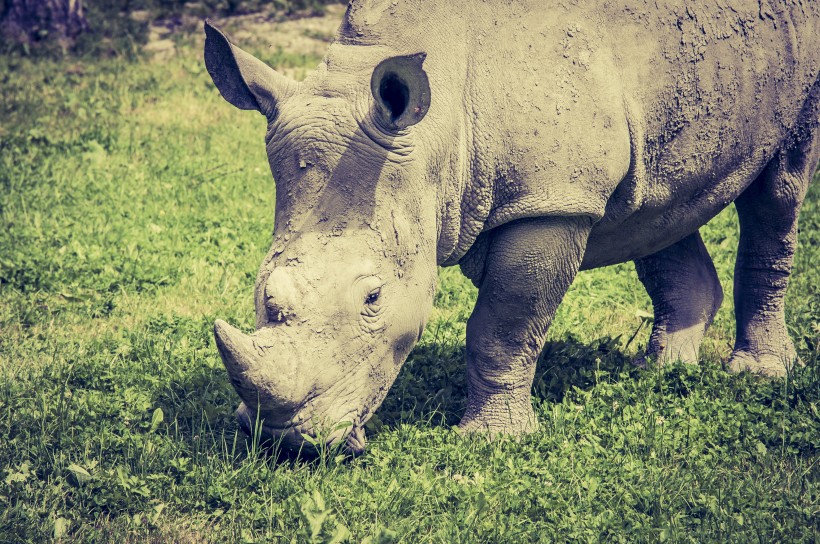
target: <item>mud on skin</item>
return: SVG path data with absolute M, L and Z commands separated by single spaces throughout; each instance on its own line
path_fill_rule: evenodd
M 265 142 L 276 188 L 275 235 L 256 282 L 257 331 L 247 335 L 220 321 L 215 326 L 218 348 L 242 403 L 237 413 L 243 424 L 261 420 L 263 431 L 291 448 L 304 447 L 304 438 L 336 426 L 327 443 L 345 442 L 352 451 L 364 450 L 363 426 L 382 400 L 424 327 L 432 305 L 437 265 L 459 265 L 480 291 L 467 331 L 468 408 L 460 427 L 465 432 L 520 434 L 537 429 L 529 398 L 535 363 L 556 309 L 578 270 L 633 260 L 656 310 L 647 359 L 697 363 L 699 345 L 721 302 L 723 293 L 698 229 L 734 201 L 742 227 L 735 274 L 736 346 L 729 362 L 733 369 L 780 377 L 796 361 L 782 306 L 796 243 L 798 213 L 820 155 L 820 5 L 733 1 L 699 7 L 677 0 L 658 5 L 635 0 L 612 2 L 451 2 L 424 1 L 384 2 L 353 0 L 322 63 L 303 83 L 292 82 L 232 44 L 222 32 L 206 22 L 205 64 L 222 96 L 235 107 L 262 112 L 269 123 Z

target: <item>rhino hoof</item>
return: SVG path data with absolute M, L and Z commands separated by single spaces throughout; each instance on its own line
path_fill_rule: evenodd
M 757 354 L 744 350 L 736 350 L 729 359 L 728 363 L 728 367 L 731 372 L 749 372 L 756 375 L 769 378 L 780 378 L 785 376 L 793 370 L 796 365 L 802 365 L 801 361 L 793 354 L 779 354 L 762 352 Z

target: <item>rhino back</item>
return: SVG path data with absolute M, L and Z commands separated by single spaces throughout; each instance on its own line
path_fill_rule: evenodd
M 612 39 L 622 66 L 624 95 L 628 105 L 632 153 L 629 174 L 618 186 L 608 201 L 605 216 L 592 234 L 584 264 L 588 268 L 641 257 L 680 240 L 704 224 L 738 196 L 753 181 L 778 151 L 816 128 L 820 65 L 820 7 L 817 3 L 761 2 L 718 2 L 708 7 L 686 6 L 684 2 L 667 2 L 657 9 L 638 10 L 624 9 L 613 16 Z
M 526 217 L 557 215 L 588 215 L 599 221 L 590 239 L 584 269 L 630 260 L 652 253 L 690 234 L 731 203 L 793 136 L 812 130 L 819 120 L 805 114 L 820 73 L 820 5 L 815 3 L 726 0 L 696 6 L 684 0 L 599 2 L 485 2 L 473 9 L 467 91 L 475 144 L 470 196 L 480 195 L 485 231 L 507 222 Z

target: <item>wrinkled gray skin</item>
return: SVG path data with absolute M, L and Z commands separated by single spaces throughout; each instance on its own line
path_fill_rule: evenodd
M 364 449 L 363 426 L 383 398 L 424 327 L 436 288 L 436 265 L 458 265 L 480 290 L 467 330 L 468 405 L 460 429 L 520 435 L 537 427 L 529 397 L 535 362 L 556 309 L 578 270 L 633 260 L 656 310 L 648 357 L 696 363 L 699 345 L 722 300 L 722 290 L 697 230 L 731 202 L 737 205 L 741 230 L 735 277 L 737 340 L 730 362 L 734 369 L 781 376 L 796 356 L 785 327 L 783 300 L 795 248 L 798 212 L 820 155 L 820 5 L 816 2 L 726 0 L 719 2 L 617 0 L 612 2 L 353 0 L 322 64 L 304 83 L 291 82 L 231 44 L 219 31 L 206 24 L 205 62 L 219 90 L 235 107 L 258 110 L 268 118 L 267 151 L 277 190 L 273 244 L 260 269 L 256 287 L 257 331 L 247 336 L 219 320 L 215 326 L 217 345 L 241 400 L 238 416 L 247 429 L 260 422 L 263 433 L 293 448 L 327 428 L 327 443 L 343 440 L 353 452 Z

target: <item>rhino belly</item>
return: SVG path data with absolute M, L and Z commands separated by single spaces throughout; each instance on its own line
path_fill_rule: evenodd
M 632 193 L 617 190 L 607 208 L 607 213 L 591 232 L 581 269 L 591 269 L 633 260 L 650 255 L 675 243 L 699 229 L 737 198 L 761 173 L 774 153 L 762 150 L 738 164 L 735 169 L 719 177 L 711 173 L 689 179 L 656 180 L 645 184 L 642 197 L 636 202 Z M 622 185 L 633 186 L 643 184 L 633 179 L 625 179 Z M 658 199 L 652 196 L 661 194 L 664 198 Z

